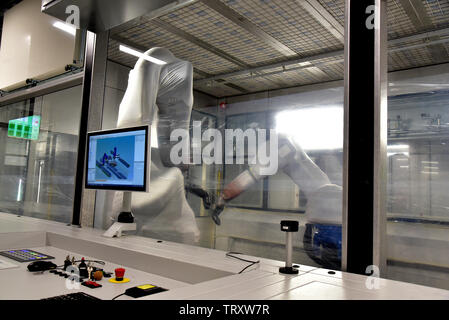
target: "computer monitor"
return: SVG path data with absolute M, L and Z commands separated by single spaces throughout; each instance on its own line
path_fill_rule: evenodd
M 150 131 L 149 126 L 140 126 L 136 127 L 124 128 L 92 132 L 88 133 L 85 187 L 89 189 L 97 189 L 140 192 L 148 192 L 149 186 L 150 136 Z

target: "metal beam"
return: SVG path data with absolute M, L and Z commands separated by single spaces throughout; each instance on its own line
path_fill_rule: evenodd
M 148 48 L 142 46 L 132 41 L 131 41 L 116 34 L 111 36 L 111 40 L 112 39 L 120 43 L 128 46 L 140 51 L 144 52 L 148 50 Z M 249 92 L 245 89 L 240 87 L 234 84 L 228 82 L 223 84 L 231 88 L 239 91 L 243 93 L 247 93 Z M 200 70 L 196 68 L 193 68 L 194 72 L 198 74 L 203 77 L 211 77 L 212 75 Z
M 42 96 L 54 92 L 62 90 L 82 84 L 84 75 L 84 72 L 79 72 L 72 75 L 68 75 L 52 80 L 45 81 L 44 83 L 41 83 L 37 86 L 21 90 L 14 92 L 8 93 L 4 96 L 0 96 L 0 107 L 6 105 L 25 100 L 35 97 Z
M 267 69 L 272 69 L 280 67 L 286 67 L 297 64 L 306 63 L 310 64 L 303 67 L 295 68 L 296 69 L 302 69 L 318 65 L 317 64 L 311 65 L 314 61 L 329 58 L 333 58 L 341 56 L 344 54 L 344 50 L 339 50 L 331 52 L 297 59 L 289 60 L 282 62 L 271 64 L 261 66 L 244 70 L 217 75 L 207 78 L 194 81 L 196 85 L 219 79 L 225 79 L 251 73 L 262 72 Z M 401 38 L 394 39 L 388 42 L 389 45 L 397 45 L 411 41 L 426 40 L 436 36 L 449 36 L 449 28 L 442 29 Z M 449 42 L 449 38 L 434 41 L 430 41 L 420 44 L 390 49 L 389 52 L 395 52 L 424 47 L 438 43 Z M 319 65 L 329 64 L 333 63 L 333 61 L 322 63 Z
M 249 93 L 251 92 L 235 84 L 231 83 L 227 82 L 229 83 L 225 83 L 224 85 L 235 90 L 239 91 L 243 93 Z
M 80 121 L 76 168 L 74 197 L 73 206 L 72 225 L 81 226 L 82 205 L 84 185 L 84 176 L 86 148 L 90 102 L 91 90 L 92 81 L 93 77 L 96 36 L 94 33 L 87 31 L 86 42 L 84 68 L 84 75 L 82 87 L 81 117 Z
M 248 69 L 252 68 L 252 66 L 237 58 L 225 52 L 194 36 L 189 33 L 170 24 L 162 21 L 158 19 L 155 19 L 150 22 L 155 24 L 159 27 L 164 29 L 169 32 L 176 35 L 181 38 L 195 44 L 202 48 L 219 56 L 224 59 L 237 65 L 243 68 Z M 281 81 L 277 81 L 270 79 L 266 79 L 269 81 L 281 86 L 286 85 Z
M 387 36 L 386 10 L 387 0 L 346 0 L 345 93 L 344 113 L 345 117 L 343 186 L 342 269 L 348 272 L 362 274 L 375 274 L 375 276 L 385 276 L 386 254 L 385 246 L 386 224 L 385 214 L 386 208 L 386 183 L 387 173 L 386 169 L 387 117 Z M 366 8 L 375 4 L 375 27 L 366 28 Z M 379 275 L 376 269 L 380 269 L 381 274 Z
M 318 60 L 328 58 L 332 58 L 337 56 L 341 56 L 345 53 L 342 49 L 337 51 L 335 51 L 323 54 L 302 58 L 297 59 L 289 60 L 282 62 L 271 64 L 266 65 L 228 73 L 214 76 L 209 78 L 195 81 L 195 84 L 200 84 L 200 83 L 214 80 L 230 78 L 246 74 L 250 74 L 253 73 L 257 74 L 267 69 L 272 69 L 282 67 L 287 67 L 291 65 L 300 64 L 306 64 Z
M 449 42 L 449 39 L 442 39 L 438 40 L 435 40 L 419 44 L 407 46 L 405 47 L 394 48 L 389 50 L 389 53 L 392 53 L 400 51 L 408 50 L 426 47 L 431 47 L 443 44 Z M 447 56 L 446 54 L 446 58 L 447 60 Z
M 429 16 L 427 15 L 426 10 L 422 2 L 423 1 L 400 0 L 398 0 L 413 24 L 417 29 L 419 31 L 425 30 L 431 28 L 433 25 L 431 20 Z
M 406 42 L 410 42 L 420 40 L 429 40 L 433 37 L 445 36 L 449 36 L 449 28 L 442 28 L 444 29 L 433 30 L 433 31 L 421 33 L 410 36 L 400 38 L 392 39 L 388 41 L 389 46 L 395 45 Z
M 234 10 L 230 8 L 222 2 L 218 0 L 199 0 L 203 3 L 237 25 L 260 40 L 279 52 L 288 57 L 295 56 L 297 55 L 297 53 L 281 42 L 264 31 L 245 17 Z
M 102 129 L 102 125 L 104 106 L 106 82 L 107 62 L 109 38 L 109 32 L 107 31 L 96 34 L 95 38 L 94 62 L 92 70 L 91 88 L 88 118 L 87 131 L 96 131 Z M 97 194 L 96 190 L 87 189 L 83 188 L 82 195 L 82 199 L 80 223 L 82 227 L 93 227 L 94 222 L 96 198 Z
M 337 39 L 343 44 L 344 42 L 344 28 L 317 0 L 297 0 L 298 3 L 324 27 Z
M 429 30 L 435 27 L 427 13 L 422 1 L 408 0 L 398 0 L 401 4 L 406 13 L 415 27 L 418 31 Z M 445 47 L 440 44 L 436 44 L 428 47 L 429 50 L 433 58 L 436 62 L 440 62 L 448 59 L 448 53 Z M 439 40 L 439 37 L 429 39 L 432 40 Z
M 251 66 L 247 64 L 239 59 L 228 54 L 220 49 L 212 46 L 208 43 L 170 24 L 162 21 L 158 19 L 154 19 L 150 22 L 164 29 L 169 32 L 178 36 L 183 39 L 195 44 L 198 46 L 215 54 L 226 60 L 227 60 L 241 67 L 247 68 Z

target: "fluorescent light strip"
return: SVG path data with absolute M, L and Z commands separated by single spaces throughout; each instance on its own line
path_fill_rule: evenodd
M 53 24 L 54 27 L 59 29 L 70 34 L 74 36 L 76 35 L 76 28 L 72 25 L 66 23 L 60 22 L 62 21 L 58 21 Z
M 407 150 L 409 149 L 409 145 L 388 145 L 387 148 L 387 150 Z
M 408 157 L 409 155 L 409 153 L 407 152 L 388 152 L 387 155 L 388 157 L 396 155 L 403 155 Z
M 120 51 L 124 52 L 139 58 L 143 58 L 148 61 L 160 65 L 164 65 L 168 63 L 166 62 L 161 60 L 144 54 L 144 53 L 141 52 L 132 48 L 128 47 L 124 45 L 120 45 L 119 48 Z

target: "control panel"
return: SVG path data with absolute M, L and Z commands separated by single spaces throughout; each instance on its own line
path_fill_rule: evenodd
M 14 269 L 14 275 L 9 276 L 6 268 L 0 273 L 5 279 L 16 278 L 23 273 L 23 283 L 28 285 L 27 290 L 33 291 L 34 299 L 45 299 L 66 301 L 81 300 L 110 299 L 115 299 L 121 296 L 128 296 L 128 299 L 136 298 L 168 290 L 146 281 L 152 278 L 150 274 L 137 270 L 130 269 L 100 260 L 75 255 L 71 253 L 65 256 L 62 250 L 52 247 L 43 247 L 36 250 L 31 249 L 9 250 L 0 253 L 7 258 L 24 264 Z M 9 297 L 6 290 L 1 296 Z M 45 253 L 47 248 L 49 252 Z

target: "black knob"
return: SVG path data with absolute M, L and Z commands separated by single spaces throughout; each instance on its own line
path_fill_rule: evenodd
M 298 232 L 299 228 L 299 223 L 298 221 L 284 220 L 282 221 L 281 222 L 281 231 L 288 232 Z

